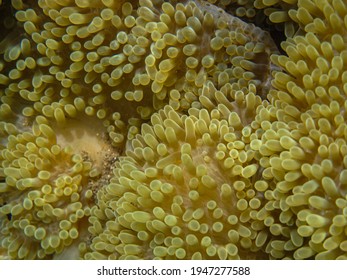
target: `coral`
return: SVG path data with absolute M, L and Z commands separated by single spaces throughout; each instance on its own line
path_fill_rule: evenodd
M 0 259 L 239 259 L 347 259 L 347 244 L 347 190 L 346 106 L 347 82 L 347 7 L 343 0 L 228 0 L 224 1 L 100 0 L 48 0 L 30 1 L 0 1 L 0 13 L 5 14 L 0 23 L 0 87 Z M 272 36 L 280 35 L 274 42 L 265 30 L 269 30 Z M 276 44 L 283 48 L 279 53 Z M 245 23 L 240 18 L 257 25 Z

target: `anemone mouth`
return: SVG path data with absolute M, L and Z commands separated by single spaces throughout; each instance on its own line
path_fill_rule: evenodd
M 63 147 L 71 147 L 75 154 L 80 154 L 84 157 L 86 157 L 93 162 L 93 164 L 98 170 L 102 171 L 103 167 L 103 162 L 107 155 L 112 153 L 115 149 L 112 145 L 102 121 L 88 116 L 84 116 L 76 119 L 70 119 L 63 125 L 53 125 L 52 128 L 55 131 L 57 144 Z

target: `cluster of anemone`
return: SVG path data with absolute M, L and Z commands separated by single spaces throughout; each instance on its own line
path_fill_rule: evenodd
M 47 0 L 31 1 L 14 0 L 0 4 L 0 13 L 6 13 L 0 24 L 6 30 L 0 40 L 0 258 L 10 259 L 347 259 L 347 140 L 345 119 L 347 86 L 347 7 L 342 0 L 333 0 L 183 1 L 141 0 L 137 1 L 91 0 Z M 285 39 L 281 44 L 282 55 L 265 29 L 272 31 L 279 23 L 283 23 Z
M 21 95 L 16 106 L 23 116 L 31 118 L 40 114 L 59 123 L 66 118 L 74 118 L 82 114 L 100 119 L 106 128 L 114 145 L 120 147 L 135 134 L 139 132 L 139 127 L 143 120 L 148 120 L 153 112 L 168 104 L 177 110 L 186 111 L 198 99 L 199 91 L 205 82 L 211 81 L 219 87 L 231 81 L 241 88 L 251 83 L 257 84 L 260 89 L 269 80 L 271 63 L 269 56 L 274 50 L 266 33 L 224 13 L 198 1 L 173 5 L 160 1 L 119 2 L 115 1 L 57 1 L 33 1 L 25 4 L 20 1 L 14 1 L 14 8 L 18 10 L 15 14 L 16 20 L 21 24 L 1 42 L 1 47 L 6 68 L 0 77 L 0 84 L 6 86 L 6 103 L 14 102 L 12 95 Z

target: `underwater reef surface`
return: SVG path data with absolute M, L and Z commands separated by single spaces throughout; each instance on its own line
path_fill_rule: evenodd
M 342 0 L 234 0 L 184 1 L 142 0 L 136 1 L 94 0 L 13 0 L 0 3 L 0 259 L 347 259 L 347 4 Z

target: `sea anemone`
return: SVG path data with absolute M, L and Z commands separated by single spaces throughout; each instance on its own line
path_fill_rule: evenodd
M 220 7 L 229 13 L 242 19 L 248 22 L 252 22 L 263 27 L 263 28 L 271 30 L 278 30 L 283 31 L 286 37 L 293 37 L 298 29 L 298 26 L 291 16 L 291 12 L 297 9 L 298 0 L 207 0 L 211 3 Z M 275 34 L 280 36 L 280 32 Z
M 286 56 L 273 55 L 272 60 L 284 70 L 274 74 L 273 85 L 275 89 L 270 91 L 269 98 L 273 106 L 272 110 L 276 111 L 276 122 L 281 125 L 282 129 L 273 129 L 265 133 L 263 138 L 264 148 L 259 151 L 264 157 L 268 157 L 268 172 L 276 183 L 273 192 L 274 211 L 281 211 L 279 218 L 284 227 L 278 238 L 280 255 L 300 259 L 314 258 L 319 259 L 346 259 L 346 253 L 346 170 L 347 166 L 346 147 L 346 99 L 347 87 L 346 64 L 347 60 L 346 41 L 346 25 L 347 6 L 341 1 L 322 2 L 300 1 L 298 10 L 290 13 L 305 33 L 283 42 L 283 47 L 287 54 Z M 294 234 L 295 239 L 288 233 Z M 292 241 L 286 243 L 287 238 Z
M 89 212 L 90 201 L 93 194 L 92 190 L 82 186 L 86 184 L 86 177 L 91 170 L 92 162 L 84 161 L 82 157 L 69 148 L 62 149 L 60 145 L 56 145 L 56 137 L 54 132 L 45 122 L 33 127 L 31 132 L 25 132 L 10 136 L 5 149 L 1 152 L 2 172 L 6 178 L 5 182 L 1 184 L 1 196 L 3 205 L 0 209 L 1 217 L 1 247 L 7 249 L 8 257 L 22 259 L 44 258 L 53 253 L 59 254 L 77 238 L 83 238 L 80 228 Z
M 93 225 L 90 231 L 97 235 L 91 246 L 92 252 L 86 254 L 86 258 L 132 259 L 136 258 L 147 259 L 225 259 L 254 258 L 261 255 L 263 247 L 268 237 L 268 230 L 263 221 L 267 212 L 264 208 L 264 194 L 269 184 L 262 178 L 259 163 L 259 154 L 252 149 L 258 137 L 251 125 L 255 113 L 252 109 L 261 105 L 261 99 L 252 92 L 232 92 L 225 89 L 218 91 L 211 85 L 208 89 L 212 100 L 217 96 L 217 100 L 230 99 L 230 94 L 237 96 L 237 100 L 229 103 L 221 101 L 217 107 L 211 110 L 191 108 L 188 115 L 180 115 L 169 106 L 152 115 L 150 124 L 143 124 L 140 132 L 132 142 L 131 148 L 126 151 L 127 156 L 119 158 L 111 182 L 98 192 L 99 209 L 89 219 Z
M 0 1 L 1 22 L 0 52 L 0 258 L 21 259 L 83 258 L 88 259 L 343 259 L 347 257 L 346 147 L 347 42 L 347 5 L 341 0 L 269 0 L 183 1 L 141 0 L 137 1 L 89 0 L 50 0 L 28 1 Z M 280 36 L 273 41 L 265 30 Z M 258 25 L 244 23 L 240 18 Z
M 267 33 L 225 13 L 217 8 L 196 2 L 181 3 L 174 5 L 161 1 L 117 2 L 89 1 L 40 1 L 27 4 L 17 1 L 13 5 L 16 10 L 15 16 L 20 25 L 3 40 L 0 47 L 4 60 L 0 77 L 0 84 L 7 86 L 2 92 L 3 102 L 10 105 L 16 103 L 13 109 L 27 117 L 41 115 L 58 122 L 65 118 L 74 118 L 79 112 L 100 119 L 107 130 L 114 146 L 123 147 L 126 139 L 132 139 L 142 121 L 148 120 L 152 112 L 161 108 L 168 103 L 177 110 L 187 110 L 198 97 L 198 92 L 206 81 L 213 81 L 215 85 L 220 87 L 229 82 L 237 84 L 241 88 L 251 83 L 264 88 L 262 93 L 265 97 L 269 87 L 271 63 L 269 56 L 277 50 Z
M 20 132 L 13 126 L 2 123 L 2 129 L 10 134 L 0 155 L 2 166 L 0 170 L 5 181 L 1 183 L 1 205 L 0 209 L 1 221 L 1 247 L 7 250 L 7 257 L 19 259 L 46 258 L 54 255 L 58 259 L 62 254 L 66 258 L 79 258 L 79 251 L 89 239 L 87 218 L 90 214 L 90 208 L 95 205 L 95 198 L 101 174 L 103 174 L 107 163 L 113 160 L 117 155 L 109 141 L 105 140 L 97 120 L 86 118 L 82 120 L 71 120 L 63 127 L 59 127 L 60 123 L 51 125 L 44 116 L 38 116 L 33 125 L 24 124 L 25 131 Z M 70 257 L 65 251 L 68 246 Z

